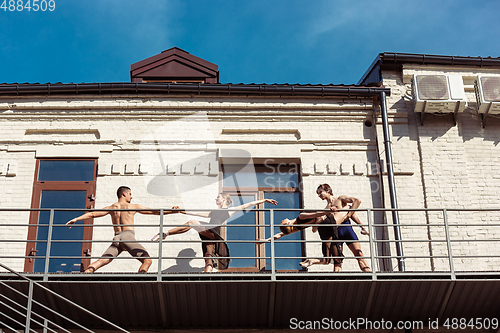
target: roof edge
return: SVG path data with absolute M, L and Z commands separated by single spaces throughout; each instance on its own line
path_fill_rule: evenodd
M 417 54 L 405 53 L 385 52 L 378 55 L 358 82 L 358 85 L 368 83 L 364 81 L 371 75 L 378 66 L 379 70 L 382 66 L 387 65 L 396 66 L 408 63 L 420 64 L 424 65 L 428 64 L 443 65 L 460 65 L 484 67 L 487 66 L 500 66 L 500 58 L 484 57 L 457 56 L 441 55 Z
M 376 67 L 376 66 L 380 61 L 382 53 L 377 56 L 365 72 L 358 82 L 357 85 L 359 85 L 363 84 L 364 80 L 371 74 Z
M 38 94 L 49 95 L 72 94 L 97 94 L 101 95 L 106 94 L 156 93 L 161 94 L 199 94 L 236 95 L 258 95 L 267 96 L 271 95 L 306 96 L 319 96 L 323 97 L 332 96 L 363 97 L 370 97 L 377 96 L 383 91 L 388 97 L 390 94 L 390 88 L 380 87 L 329 85 L 317 85 L 241 84 L 196 84 L 174 83 L 149 83 L 119 82 L 117 83 L 92 83 L 70 84 L 8 84 L 0 85 L 0 96 L 19 95 L 33 95 Z

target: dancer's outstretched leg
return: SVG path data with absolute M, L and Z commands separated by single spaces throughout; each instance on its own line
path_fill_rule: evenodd
M 360 244 L 359 242 L 354 242 L 349 245 L 349 248 L 353 254 L 353 255 L 357 257 L 358 264 L 362 272 L 371 272 L 371 270 L 367 262 L 361 249 Z
M 329 264 L 328 260 L 324 259 L 307 259 L 302 262 L 299 263 L 299 265 L 305 268 L 309 267 L 316 264 L 320 264 L 325 265 Z
M 195 220 L 190 220 L 182 226 L 176 227 L 162 233 L 162 239 L 164 239 L 169 235 L 173 235 L 185 233 L 191 229 L 191 226 L 200 226 L 201 224 L 199 221 Z M 158 241 L 160 236 L 160 233 L 156 234 L 151 240 L 154 241 Z
M 209 273 L 213 271 L 214 264 L 213 261 L 212 257 L 214 256 L 215 248 L 215 243 L 207 242 L 203 243 L 202 244 L 202 250 L 204 258 L 205 264 L 204 272 L 208 272 Z M 210 231 L 205 230 L 200 232 L 200 236 L 201 235 L 207 238 L 215 240 L 215 238 L 214 234 Z

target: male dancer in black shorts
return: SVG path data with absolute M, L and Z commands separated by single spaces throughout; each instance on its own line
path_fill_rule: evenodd
M 334 198 L 332 188 L 327 184 L 322 184 L 318 186 L 316 193 L 323 200 L 328 201 L 325 209 L 333 211 L 331 213 L 323 211 L 315 212 L 302 212 L 298 218 L 292 220 L 286 219 L 282 221 L 280 228 L 283 231 L 273 236 L 276 240 L 287 234 L 298 231 L 312 224 L 314 232 L 318 231 L 322 241 L 322 253 L 325 258 L 317 259 L 307 259 L 299 264 L 303 267 L 308 267 L 315 264 L 321 264 L 325 265 L 331 262 L 330 257 L 341 257 L 343 256 L 340 244 L 338 231 L 336 226 L 326 226 L 320 224 L 337 225 L 354 216 L 355 212 L 339 212 L 338 209 L 357 209 L 361 203 L 360 199 L 343 195 Z M 334 258 L 334 272 L 342 272 L 342 258 Z M 366 266 L 369 272 L 368 264 Z M 271 240 L 269 238 L 264 241 Z
M 326 209 L 332 209 L 335 213 L 317 218 L 323 223 L 332 224 L 340 224 L 345 220 L 352 216 L 355 212 L 339 212 L 336 210 L 352 208 L 350 209 L 356 209 L 360 206 L 361 202 L 359 199 L 343 195 L 334 198 L 332 188 L 327 184 L 320 184 L 317 189 L 316 192 L 319 198 L 327 201 Z M 337 227 L 333 227 L 317 226 L 319 225 L 313 227 L 312 231 L 314 232 L 318 231 L 322 240 L 330 240 L 334 241 L 339 239 Z M 328 264 L 331 260 L 324 258 L 322 259 L 308 259 L 301 263 L 300 263 L 302 267 L 308 267 L 315 264 Z M 342 259 L 334 259 L 334 272 L 342 272 Z M 342 252 L 339 243 L 335 244 L 342 257 Z M 323 243 L 323 248 L 325 247 L 325 243 Z M 323 254 L 325 255 L 325 250 L 323 250 Z M 351 203 L 351 207 L 347 206 Z

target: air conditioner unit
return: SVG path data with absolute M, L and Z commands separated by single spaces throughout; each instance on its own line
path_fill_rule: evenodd
M 475 82 L 475 90 L 479 113 L 500 114 L 500 76 L 478 76 Z
M 432 75 L 426 74 L 424 75 L 414 75 L 413 79 L 412 88 L 415 112 L 436 113 L 451 113 L 462 112 L 467 105 L 464 87 L 461 75 Z

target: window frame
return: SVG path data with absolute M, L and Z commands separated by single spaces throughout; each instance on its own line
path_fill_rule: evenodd
M 93 209 L 95 204 L 94 200 L 96 188 L 97 168 L 98 160 L 93 158 L 38 158 L 36 161 L 31 204 L 31 209 L 36 209 L 40 208 L 41 196 L 42 191 L 52 190 L 69 191 L 67 190 L 81 191 L 86 190 L 86 201 L 85 205 L 86 209 Z M 93 181 L 38 181 L 38 175 L 41 161 L 64 161 L 62 160 L 81 161 L 94 161 Z M 34 226 L 28 226 L 26 250 L 26 256 L 30 256 L 31 252 L 36 249 L 37 239 L 37 225 L 39 217 L 39 211 L 30 211 L 29 224 Z M 81 256 L 90 256 L 92 249 L 93 219 L 88 219 L 83 222 L 85 226 L 83 229 Z M 24 269 L 25 272 L 33 272 L 35 260 L 32 258 L 25 258 Z M 81 261 L 81 267 L 87 267 L 90 263 L 90 258 L 83 258 Z M 91 251 L 86 253 L 86 250 Z
M 219 171 L 219 192 L 237 196 L 240 195 L 251 195 L 253 194 L 257 201 L 265 198 L 265 193 L 281 193 L 286 192 L 299 194 L 298 202 L 300 207 L 297 209 L 303 209 L 303 194 L 300 190 L 300 185 L 302 180 L 299 163 L 294 163 L 297 167 L 298 187 L 224 187 L 223 183 L 224 179 L 224 166 L 229 167 L 239 164 L 237 163 L 227 163 L 225 164 L 220 164 Z M 251 267 L 230 267 L 224 271 L 227 272 L 261 272 L 266 271 L 266 259 L 263 258 L 255 260 L 257 264 L 255 269 Z M 265 211 L 258 211 L 255 215 L 256 234 L 258 239 L 264 239 L 265 235 L 265 228 L 257 226 L 263 226 L 265 223 Z M 256 257 L 265 257 L 265 243 L 256 244 Z M 268 164 L 254 164 L 257 173 L 262 171 Z M 305 257 L 305 244 L 301 242 L 301 255 Z M 305 269 L 298 269 L 296 270 L 277 270 L 277 272 L 297 272 Z M 226 227 L 223 227 L 221 236 L 226 240 Z M 305 237 L 304 231 L 300 229 L 300 239 L 304 241 Z M 264 204 L 255 205 L 255 209 L 263 209 Z M 275 163 L 269 165 L 270 166 L 284 164 L 274 159 Z

